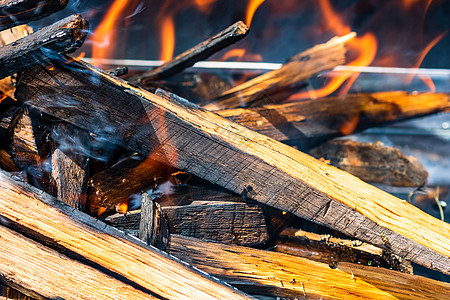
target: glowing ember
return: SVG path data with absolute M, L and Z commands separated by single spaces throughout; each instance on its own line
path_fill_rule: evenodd
M 245 21 L 246 25 L 250 28 L 250 25 L 252 21 L 254 15 L 259 6 L 265 1 L 263 0 L 250 0 L 249 4 L 247 8 L 246 17 Z

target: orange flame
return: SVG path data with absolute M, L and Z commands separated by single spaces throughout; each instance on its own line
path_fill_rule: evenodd
M 250 28 L 250 25 L 252 21 L 254 15 L 259 6 L 265 1 L 263 0 L 250 0 L 249 4 L 247 8 L 246 17 L 245 21 L 246 25 Z
M 166 15 L 162 21 L 161 26 L 161 48 L 160 59 L 164 61 L 169 61 L 173 57 L 175 45 L 175 29 L 174 20 L 172 15 Z
M 194 2 L 197 7 L 201 12 L 205 14 L 209 13 L 211 8 L 211 4 L 215 2 L 217 0 L 194 0 Z
M 134 9 L 136 5 L 136 1 L 130 0 L 116 0 L 109 9 L 107 13 L 100 24 L 97 28 L 92 36 L 93 44 L 92 52 L 93 62 L 94 65 L 98 65 L 98 61 L 95 59 L 101 59 L 108 58 L 111 52 L 115 48 L 115 44 L 117 40 L 117 35 L 119 26 L 117 21 L 121 19 L 121 15 L 125 9 Z M 135 2 L 134 5 L 130 5 L 130 2 Z

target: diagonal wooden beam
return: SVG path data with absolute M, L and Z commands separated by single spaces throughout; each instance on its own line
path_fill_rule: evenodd
M 177 168 L 205 179 L 244 196 L 324 225 L 366 242 L 388 249 L 400 256 L 430 268 L 450 274 L 450 225 L 436 219 L 404 201 L 363 182 L 352 175 L 314 159 L 310 156 L 199 107 L 181 98 L 165 99 L 131 85 L 124 81 L 109 75 L 85 63 L 73 62 L 69 64 L 30 70 L 23 74 L 16 92 L 16 97 L 44 111 L 142 154 L 167 163 Z

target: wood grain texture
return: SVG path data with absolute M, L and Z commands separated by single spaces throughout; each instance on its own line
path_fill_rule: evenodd
M 181 98 L 166 99 L 130 85 L 91 66 L 80 62 L 72 62 L 71 69 L 55 66 L 53 70 L 34 69 L 23 74 L 16 92 L 16 98 L 29 100 L 29 104 L 121 145 L 145 155 L 152 154 L 155 159 L 219 185 L 238 194 L 246 193 L 248 198 L 327 226 L 353 237 L 390 250 L 404 258 L 445 273 L 450 273 L 450 225 L 434 218 L 404 201 L 378 189 L 341 170 L 321 162 L 301 152 L 192 104 Z
M 332 269 L 327 265 L 302 258 L 280 253 L 238 246 L 233 246 L 201 241 L 197 239 L 173 235 L 171 240 L 170 253 L 186 260 L 202 270 L 225 280 L 231 284 L 249 293 L 268 295 L 278 297 L 297 297 L 301 299 L 422 299 L 446 299 L 450 297 L 450 284 L 442 282 L 389 270 L 346 263 L 339 264 L 337 269 Z
M 148 245 L 152 245 L 161 250 L 165 250 L 169 243 L 170 236 L 168 220 L 166 218 L 159 204 L 152 200 L 149 194 L 145 193 L 141 195 L 141 211 L 139 225 L 139 238 L 143 241 Z
M 0 30 L 2 30 L 40 19 L 61 10 L 67 6 L 68 0 L 4 0 L 0 2 Z
M 79 15 L 72 15 L 53 24 L 16 41 L 0 48 L 0 63 L 2 67 L 0 70 L 0 79 L 22 71 L 27 68 L 42 64 L 43 62 L 58 58 L 59 53 L 72 53 L 82 45 L 87 34 L 88 30 L 88 22 Z
M 0 225 L 0 279 L 29 296 L 38 299 L 158 299 L 156 297 L 135 288 L 94 268 L 72 259 L 56 251 L 46 247 L 11 230 Z
M 380 144 L 376 144 L 346 140 L 332 140 L 321 145 L 313 149 L 309 152 L 312 156 L 330 161 L 330 164 L 348 172 L 367 182 L 378 183 L 395 186 L 412 187 L 417 187 L 424 186 L 428 177 L 428 173 L 416 158 L 404 155 L 400 150 Z
M 44 240 L 46 244 L 71 257 L 82 259 L 98 268 L 103 268 L 112 272 L 115 276 L 134 284 L 144 291 L 159 298 L 176 299 L 184 297 L 196 299 L 249 299 L 246 295 L 223 284 L 203 273 L 194 270 L 181 262 L 152 247 L 147 246 L 143 243 L 79 211 L 74 209 L 37 189 L 18 181 L 14 180 L 12 176 L 0 170 L 0 213 L 2 224 L 30 236 L 35 240 Z
M 3 285 L 0 281 L 0 300 L 35 300 L 35 298 L 32 298 L 22 293 L 17 290 L 10 287 L 6 285 Z
M 277 140 L 285 142 L 289 141 L 298 144 L 300 148 L 307 149 L 316 146 L 318 143 L 334 137 L 346 135 L 366 129 L 370 127 L 383 125 L 388 123 L 426 115 L 446 110 L 450 102 L 450 95 L 441 93 L 411 93 L 396 91 L 394 92 L 383 92 L 368 94 L 351 94 L 343 96 L 322 98 L 275 105 L 269 105 L 244 109 L 227 109 L 218 111 L 217 113 L 242 125 Z
M 331 69 L 338 65 L 345 63 L 345 55 L 346 51 L 344 45 L 346 37 L 338 37 L 332 39 L 326 43 L 318 45 L 299 54 L 285 64 L 279 69 L 268 72 L 233 88 L 227 91 L 203 107 L 210 110 L 228 109 L 240 107 L 257 106 L 260 100 L 271 96 L 292 85 L 300 83 L 310 78 L 319 72 Z
M 198 44 L 192 48 L 178 55 L 174 58 L 160 66 L 139 76 L 138 82 L 143 85 L 146 85 L 155 80 L 169 77 L 193 65 L 198 61 L 203 60 L 226 47 L 237 42 L 246 36 L 248 32 L 248 28 L 242 21 L 238 21 L 214 36 Z

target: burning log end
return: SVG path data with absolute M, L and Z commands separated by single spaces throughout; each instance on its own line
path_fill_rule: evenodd
M 77 14 L 68 17 L 51 25 L 3 47 L 0 56 L 0 62 L 1 68 L 0 75 L 0 79 L 22 71 L 28 68 L 46 61 L 59 58 L 59 53 L 71 53 L 78 49 L 83 43 L 88 31 L 88 23 L 81 15 Z
M 2 30 L 43 18 L 65 8 L 69 1 L 67 0 L 7 0 L 5 1 L 1 1 L 0 6 L 0 30 Z

